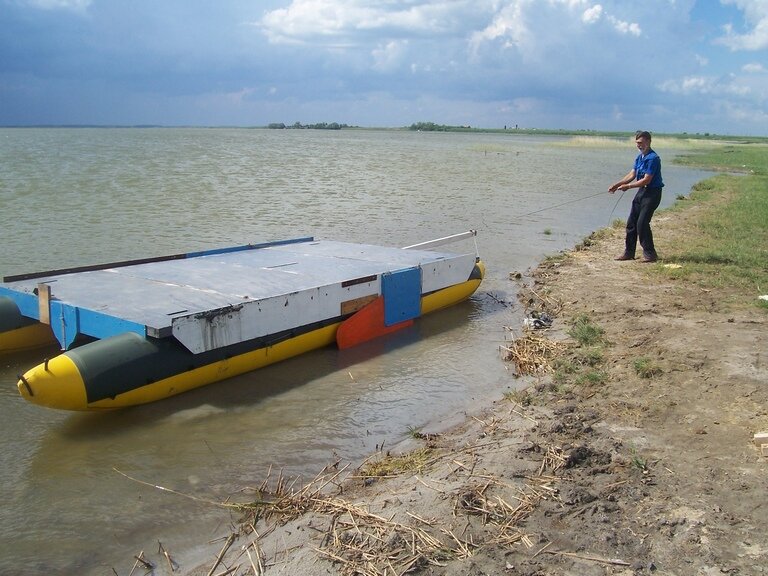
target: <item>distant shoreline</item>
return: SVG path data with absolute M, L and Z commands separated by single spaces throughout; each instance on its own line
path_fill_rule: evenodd
M 410 126 L 394 127 L 355 126 L 332 122 L 306 125 L 286 125 L 278 127 L 274 125 L 234 126 L 224 125 L 172 125 L 146 124 L 125 125 L 121 124 L 51 124 L 5 125 L 0 127 L 4 129 L 203 129 L 264 130 L 328 130 L 333 131 L 346 130 L 363 131 L 367 130 L 384 131 L 442 132 L 453 133 L 476 133 L 528 135 L 575 136 L 587 136 L 609 138 L 629 138 L 635 133 L 631 131 L 608 131 L 584 129 L 578 130 L 570 129 L 524 128 L 507 127 L 497 128 L 484 128 L 465 126 L 454 126 L 420 122 Z M 740 143 L 768 143 L 768 136 L 750 136 L 730 134 L 700 133 L 670 133 L 654 132 L 654 136 L 694 140 L 736 140 Z M 337 124 L 338 128 L 326 127 Z

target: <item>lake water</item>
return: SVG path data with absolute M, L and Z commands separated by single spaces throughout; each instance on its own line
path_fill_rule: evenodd
M 394 446 L 413 426 L 433 430 L 458 422 L 480 399 L 497 398 L 517 385 L 498 354 L 507 326 L 519 327 L 523 316 L 509 272 L 527 270 L 544 256 L 575 245 L 591 231 L 627 215 L 632 195 L 609 196 L 607 186 L 629 170 L 636 152 L 631 141 L 612 147 L 565 146 L 566 138 L 504 134 L 228 129 L 0 129 L 0 276 L 58 268 L 304 236 L 358 242 L 404 246 L 476 228 L 478 237 L 443 249 L 479 253 L 489 268 L 487 278 L 471 301 L 421 319 L 411 328 L 348 351 L 322 350 L 161 402 L 109 414 L 75 414 L 47 410 L 24 402 L 16 392 L 16 376 L 55 351 L 0 357 L 0 484 L 3 489 L 0 530 L 0 574 L 128 574 L 139 551 L 156 551 L 159 542 L 183 565 L 194 547 L 227 533 L 232 518 L 223 510 L 133 482 L 116 471 L 206 500 L 242 499 L 242 489 L 262 483 L 270 468 L 309 478 L 338 457 L 354 463 L 383 445 Z M 673 166 L 670 153 L 658 149 L 664 160 L 665 206 L 707 174 Z

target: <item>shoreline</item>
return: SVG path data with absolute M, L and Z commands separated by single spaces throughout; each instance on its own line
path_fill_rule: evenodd
M 200 549 L 201 563 L 187 574 L 398 574 L 406 572 L 441 575 L 520 574 L 764 574 L 768 550 L 761 535 L 768 532 L 764 487 L 768 478 L 766 459 L 752 441 L 755 433 L 768 430 L 768 369 L 764 357 L 768 344 L 767 318 L 746 307 L 729 305 L 728 290 L 704 289 L 674 277 L 665 268 L 664 255 L 696 225 L 698 206 L 679 211 L 661 211 L 652 222 L 662 260 L 654 265 L 612 261 L 623 242 L 623 231 L 612 228 L 593 235 L 584 247 L 544 261 L 520 287 L 531 292 L 528 306 L 554 313 L 553 328 L 533 333 L 566 347 L 548 361 L 561 372 L 525 377 L 526 391 L 487 399 L 484 407 L 457 426 L 439 433 L 413 432 L 413 437 L 384 454 L 375 454 L 355 471 L 337 461 L 300 489 L 279 478 L 267 479 L 256 496 L 267 504 L 233 511 L 236 530 Z M 583 317 L 599 335 L 597 344 L 574 343 L 574 320 Z

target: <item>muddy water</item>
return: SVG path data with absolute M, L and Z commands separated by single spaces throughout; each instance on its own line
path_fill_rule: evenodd
M 337 456 L 349 462 L 402 439 L 409 426 L 436 428 L 458 421 L 476 400 L 499 396 L 514 385 L 498 354 L 506 326 L 520 326 L 520 314 L 508 273 L 528 268 L 545 255 L 573 245 L 591 231 L 627 214 L 630 196 L 620 199 L 602 192 L 631 166 L 635 151 L 631 142 L 598 149 L 562 145 L 563 139 L 495 134 L 434 134 L 392 131 L 282 131 L 231 129 L 0 129 L 0 275 L 303 236 L 403 246 L 475 228 L 478 238 L 448 248 L 480 254 L 488 266 L 488 277 L 471 301 L 420 320 L 410 329 L 348 351 L 322 350 L 156 404 L 108 414 L 63 414 L 23 403 L 15 389 L 16 375 L 54 351 L 0 358 L 0 420 L 4 446 L 0 454 L 0 483 L 4 490 L 0 529 L 0 573 L 40 574 L 129 572 L 134 553 L 157 548 L 157 540 L 181 558 L 190 547 L 220 535 L 231 518 L 219 509 L 129 480 L 119 472 L 199 498 L 219 501 L 242 498 L 242 488 L 260 483 L 270 467 L 310 477 Z M 706 174 L 675 168 L 665 163 L 666 205 Z

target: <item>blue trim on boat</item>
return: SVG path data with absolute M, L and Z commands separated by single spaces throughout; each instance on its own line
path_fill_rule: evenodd
M 39 321 L 39 307 L 37 295 L 13 290 L 12 290 L 0 285 L 0 296 L 7 297 L 14 301 L 21 315 Z
M 146 326 L 140 324 L 84 308 L 79 307 L 52 300 L 50 304 L 51 327 L 56 337 L 63 349 L 69 349 L 80 335 L 90 336 L 98 339 L 102 339 L 128 332 L 134 333 L 146 337 Z
M 50 318 L 52 331 L 63 349 L 69 349 L 76 340 L 78 336 L 83 335 L 101 339 L 127 332 L 135 333 L 143 337 L 147 335 L 146 326 L 96 311 L 72 305 L 53 299 L 50 303 Z M 0 297 L 8 297 L 15 303 L 21 315 L 32 320 L 39 321 L 39 305 L 37 295 L 24 292 L 16 292 L 0 285 Z

